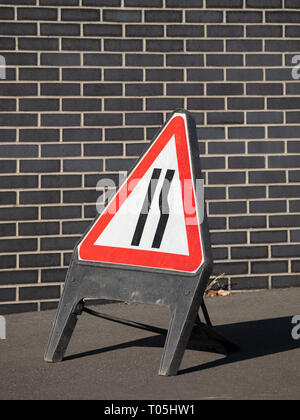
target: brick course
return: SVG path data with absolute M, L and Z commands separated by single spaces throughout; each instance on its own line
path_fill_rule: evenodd
M 0 314 L 55 308 L 62 289 L 72 249 L 96 214 L 95 204 L 100 193 L 96 188 L 97 181 L 106 177 L 118 181 L 118 171 L 129 169 L 170 113 L 177 108 L 186 108 L 194 114 L 197 124 L 202 166 L 206 184 L 207 207 L 215 261 L 214 274 L 224 274 L 223 282 L 231 291 L 299 286 L 300 220 L 300 98 L 300 84 L 292 78 L 292 57 L 300 52 L 300 3 L 294 0 L 23 0 L 1 0 L 0 5 L 0 53 L 7 61 L 6 80 L 0 80 Z

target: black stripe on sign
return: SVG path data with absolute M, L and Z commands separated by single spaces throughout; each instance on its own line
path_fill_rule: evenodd
M 138 221 L 131 245 L 134 246 L 139 246 L 144 229 L 152 202 L 159 178 L 161 174 L 161 169 L 154 168 L 146 196 L 144 202 Z
M 161 244 L 165 231 L 169 217 L 169 212 L 168 197 L 172 181 L 174 177 L 175 170 L 168 170 L 165 178 L 163 186 L 161 191 L 159 200 L 159 204 L 161 215 L 153 242 L 152 247 L 157 249 L 160 248 Z

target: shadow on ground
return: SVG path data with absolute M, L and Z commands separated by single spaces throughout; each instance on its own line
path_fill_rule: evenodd
M 300 347 L 300 343 L 292 339 L 291 334 L 292 326 L 291 322 L 292 316 L 286 317 L 229 324 L 216 327 L 217 332 L 239 345 L 240 349 L 232 353 L 221 359 L 189 368 L 179 371 L 181 375 L 193 372 L 206 370 L 212 368 L 247 360 L 269 355 L 286 352 Z M 165 336 L 161 335 L 156 335 L 103 348 L 68 356 L 63 360 L 71 360 L 100 354 L 111 351 L 132 347 L 164 347 Z M 188 344 L 188 349 L 198 350 L 197 342 L 193 340 Z

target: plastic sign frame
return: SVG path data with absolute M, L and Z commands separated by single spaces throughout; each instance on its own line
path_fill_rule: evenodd
M 209 233 L 205 214 L 201 224 L 197 224 L 196 231 L 201 240 L 201 254 L 193 267 L 188 270 L 179 270 L 172 267 L 163 269 L 159 267 L 140 265 L 134 262 L 130 264 L 123 264 L 99 261 L 86 261 L 82 259 L 81 248 L 93 229 L 105 214 L 105 209 L 84 235 L 74 251 L 68 272 L 63 293 L 54 323 L 45 355 L 45 362 L 57 362 L 62 361 L 86 298 L 104 299 L 167 306 L 171 312 L 171 319 L 159 372 L 160 375 L 176 375 L 178 371 L 183 355 L 193 330 L 209 279 L 213 264 L 211 253 Z M 194 118 L 186 111 L 180 110 L 173 113 L 130 173 L 129 178 L 144 160 L 151 148 L 155 146 L 172 121 L 178 117 L 184 119 L 189 156 L 189 165 L 191 169 L 191 178 L 195 186 L 196 180 L 202 178 L 199 159 L 199 149 Z M 122 188 L 122 185 L 111 201 L 112 202 Z M 99 232 L 91 240 L 93 244 Z M 196 204 L 197 216 L 199 216 L 199 210 Z M 197 203 L 199 197 L 195 196 Z

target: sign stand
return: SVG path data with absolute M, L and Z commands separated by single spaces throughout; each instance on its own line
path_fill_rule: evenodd
M 66 280 L 63 295 L 61 299 L 45 356 L 45 361 L 50 362 L 62 361 L 77 321 L 79 315 L 83 312 L 113 321 L 167 335 L 162 359 L 159 371 L 160 375 L 176 375 L 190 338 L 196 338 L 207 349 L 223 353 L 234 350 L 236 346 L 218 334 L 213 330 L 203 298 L 212 269 L 212 262 L 208 229 L 205 213 L 201 219 L 200 201 L 196 189 L 196 181 L 201 179 L 197 138 L 194 120 L 187 111 L 176 111 L 171 117 L 150 145 L 101 215 L 96 220 L 75 249 Z M 168 306 L 171 311 L 171 322 L 168 330 L 161 329 L 95 312 L 85 307 L 85 298 L 96 298 Z M 207 324 L 201 323 L 198 313 L 201 306 Z M 189 192 L 189 206 L 185 201 L 185 191 Z

